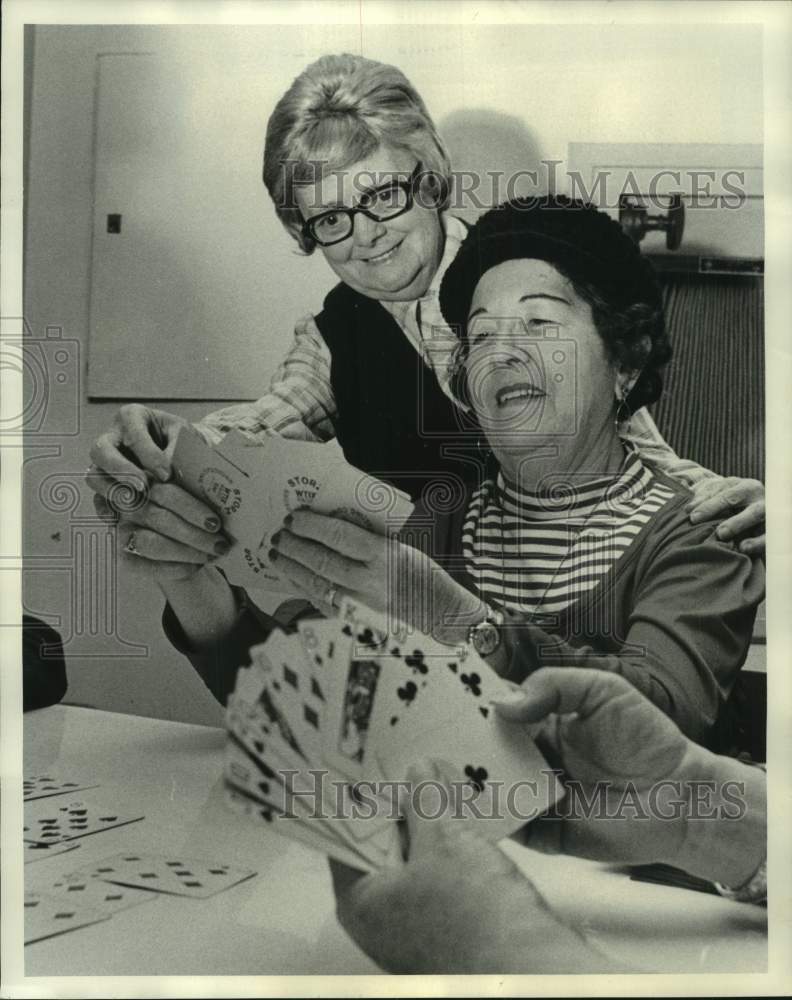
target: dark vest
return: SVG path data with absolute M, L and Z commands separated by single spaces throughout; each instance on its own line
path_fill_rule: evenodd
M 393 484 L 416 499 L 433 485 L 442 493 L 449 489 L 456 494 L 463 483 L 476 484 L 482 476 L 483 453 L 476 443 L 481 439 L 474 420 L 454 405 L 442 390 L 432 369 L 425 363 L 391 315 L 377 302 L 339 283 L 327 296 L 315 322 L 331 354 L 331 381 L 337 412 L 335 431 L 348 463 Z

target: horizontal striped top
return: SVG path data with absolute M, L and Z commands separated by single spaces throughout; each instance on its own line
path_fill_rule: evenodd
M 542 493 L 522 492 L 506 482 L 499 472 L 497 479 L 488 480 L 472 497 L 463 527 L 462 549 L 466 567 L 482 596 L 489 604 L 525 614 L 562 612 L 594 588 L 623 555 L 648 521 L 674 496 L 672 490 L 657 481 L 632 446 L 624 443 L 626 455 L 619 473 L 576 485 L 573 477 Z

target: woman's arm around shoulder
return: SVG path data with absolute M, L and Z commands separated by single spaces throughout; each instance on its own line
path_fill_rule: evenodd
M 718 539 L 714 524 L 691 524 L 685 508 L 688 492 L 675 483 L 676 495 L 634 543 L 640 548 L 622 558 L 635 560 L 631 573 L 622 565 L 601 597 L 602 628 L 611 634 L 600 644 L 595 636 L 555 635 L 512 615 L 504 634 L 509 653 L 510 679 L 520 680 L 540 666 L 565 664 L 611 670 L 624 676 L 676 721 L 682 730 L 693 739 L 703 739 L 716 718 L 747 655 L 757 608 L 764 596 L 764 566 L 738 550 L 734 543 Z M 618 637 L 619 649 L 612 653 L 614 635 Z

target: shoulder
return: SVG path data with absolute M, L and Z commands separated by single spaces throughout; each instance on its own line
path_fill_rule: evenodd
M 341 281 L 325 296 L 322 309 L 314 318 L 316 326 L 325 339 L 343 335 L 347 340 L 349 331 L 348 321 L 350 316 L 356 315 L 358 320 L 372 312 L 383 309 L 378 302 L 355 291 Z
M 711 536 L 714 538 L 718 522 L 711 522 L 692 524 L 689 519 L 688 504 L 693 495 L 691 490 L 679 481 L 657 470 L 654 470 L 646 491 L 646 501 L 647 505 L 660 504 L 657 510 L 653 513 L 645 531 L 645 544 L 654 548 L 672 544 L 683 544 L 703 541 Z
M 353 302 L 359 295 L 343 282 L 338 282 L 325 297 L 323 304 L 323 311 L 331 311 Z
M 649 465 L 641 456 L 644 466 L 650 469 L 652 478 L 651 483 L 662 487 L 687 501 L 693 496 L 692 490 L 682 481 L 666 473 L 666 472 L 654 465 Z
M 696 576 L 704 587 L 704 577 L 717 576 L 723 581 L 732 576 L 761 580 L 763 574 L 761 568 L 754 559 L 739 550 L 735 542 L 720 539 L 717 535 L 718 520 L 696 523 L 690 521 L 688 503 L 693 494 L 685 485 L 662 473 L 655 473 L 650 490 L 666 498 L 664 504 L 653 516 L 646 529 L 639 557 L 639 571 L 649 576 L 663 568 L 678 566 L 679 581 L 693 582 Z
M 325 314 L 331 315 L 363 307 L 376 308 L 380 306 L 378 302 L 354 290 L 343 282 L 339 282 L 328 292 L 323 302 L 322 311 L 317 318 Z

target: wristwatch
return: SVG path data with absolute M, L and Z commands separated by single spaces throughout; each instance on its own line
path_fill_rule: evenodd
M 503 614 L 488 607 L 486 615 L 483 621 L 471 626 L 468 630 L 467 640 L 481 657 L 491 656 L 500 646 L 502 639 L 500 626 L 502 626 L 504 619 Z

